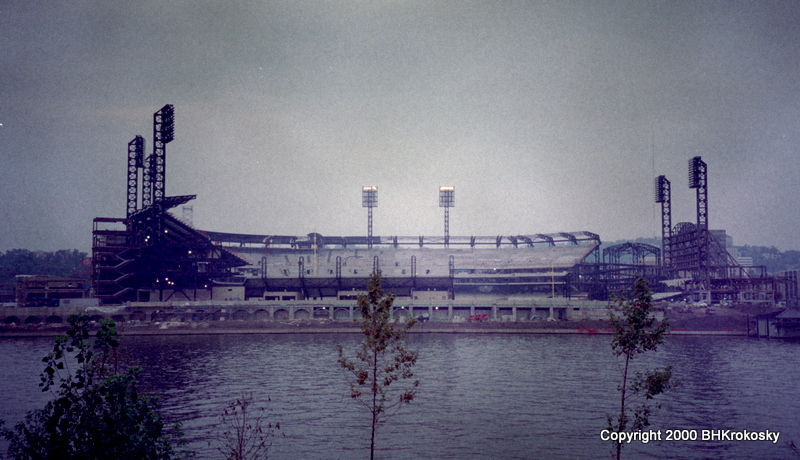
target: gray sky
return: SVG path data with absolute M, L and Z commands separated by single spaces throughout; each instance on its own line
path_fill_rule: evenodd
M 709 167 L 709 226 L 726 229 L 736 243 L 799 249 L 800 192 L 800 2 L 750 1 L 399 1 L 136 0 L 0 0 L 0 249 L 90 249 L 93 217 L 124 217 L 127 143 L 141 133 L 152 151 L 152 114 L 168 102 L 176 107 L 176 140 L 167 146 L 166 195 L 194 194 L 194 226 L 204 230 L 272 234 L 366 235 L 367 211 L 361 207 L 361 185 L 377 185 L 380 203 L 374 212 L 374 235 L 442 235 L 444 214 L 438 203 L 438 186 L 456 186 L 456 206 L 450 212 L 450 235 L 508 235 L 587 230 L 606 240 L 660 236 L 660 212 L 653 201 L 653 178 L 663 173 L 672 183 L 673 223 L 695 220 L 695 192 L 687 187 L 687 160 L 700 154 Z

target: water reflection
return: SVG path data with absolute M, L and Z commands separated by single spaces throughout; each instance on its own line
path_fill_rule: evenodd
M 611 352 L 609 336 L 561 335 L 487 335 L 423 334 L 409 336 L 409 347 L 421 353 L 415 373 L 422 382 L 415 402 L 379 429 L 380 458 L 594 458 L 607 456 L 612 447 L 599 439 L 599 433 L 618 404 L 616 389 L 621 369 Z M 276 439 L 269 458 L 361 458 L 368 455 L 368 414 L 349 398 L 345 376 L 337 364 L 336 343 L 354 350 L 360 338 L 356 335 L 293 335 L 166 336 L 125 338 L 130 351 L 144 365 L 146 383 L 162 396 L 162 406 L 172 419 L 183 421 L 186 434 L 203 459 L 217 457 L 210 445 L 221 408 L 243 393 L 252 393 L 258 402 L 271 397 L 269 421 L 280 421 L 284 437 Z M 652 417 L 653 429 L 695 429 L 770 430 L 782 432 L 779 446 L 760 442 L 654 442 L 628 445 L 624 452 L 632 458 L 784 458 L 791 455 L 783 441 L 800 440 L 799 405 L 796 386 L 800 373 L 797 343 L 721 337 L 671 336 L 656 354 L 637 356 L 635 364 L 650 367 L 672 364 L 682 385 L 661 397 L 663 408 Z M 0 362 L 6 370 L 0 388 L 22 404 L 0 412 L 5 419 L 18 420 L 22 411 L 39 406 L 42 398 L 27 382 L 38 382 L 39 364 L 51 341 L 35 339 L 7 339 L 0 341 Z M 19 366 L 19 372 L 10 378 L 8 366 Z

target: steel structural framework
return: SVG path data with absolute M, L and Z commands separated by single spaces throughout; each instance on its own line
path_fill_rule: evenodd
M 369 245 L 367 237 L 361 236 L 330 236 L 312 233 L 305 236 L 287 235 L 247 234 L 205 231 L 204 234 L 217 244 L 230 247 L 262 246 L 266 248 L 275 247 L 284 247 L 300 249 L 313 247 L 315 239 L 318 246 L 340 246 L 344 248 Z M 453 236 L 450 240 L 450 245 L 475 248 L 480 247 L 531 247 L 573 245 L 594 243 L 601 244 L 599 235 L 586 231 L 579 232 L 524 235 L 472 236 Z M 380 247 L 406 247 L 410 246 L 427 247 L 440 247 L 444 245 L 444 239 L 440 237 L 416 236 L 373 236 L 373 245 Z
M 696 223 L 680 222 L 671 230 L 671 194 L 669 181 L 663 176 L 659 176 L 656 183 L 656 202 L 662 203 L 662 245 L 664 256 L 666 276 L 676 278 L 691 277 L 695 279 L 708 280 L 712 275 L 709 271 L 710 267 L 719 267 L 725 265 L 725 261 L 732 261 L 734 265 L 738 265 L 727 253 L 725 249 L 721 248 L 725 255 L 721 254 L 719 245 L 715 246 L 716 251 L 712 253 L 710 247 L 716 239 L 709 233 L 708 218 L 708 199 L 707 164 L 697 155 L 688 161 L 688 184 L 690 189 L 696 189 Z
M 166 171 L 166 144 L 174 140 L 174 107 L 168 104 L 154 114 L 154 153 L 144 160 L 145 140 L 138 135 L 128 144 L 127 161 L 127 199 L 126 218 L 95 218 L 93 228 L 93 265 L 92 284 L 95 296 L 104 302 L 113 304 L 131 300 L 139 300 L 153 292 L 158 292 L 161 298 L 166 291 L 168 296 L 178 295 L 186 299 L 195 299 L 197 289 L 207 289 L 212 282 L 232 275 L 232 268 L 248 263 L 222 248 L 214 246 L 205 234 L 198 232 L 169 214 L 168 210 L 194 199 L 195 195 L 165 197 Z M 141 207 L 139 201 L 139 173 L 142 169 Z
M 139 205 L 138 201 L 139 187 L 139 171 L 144 165 L 144 154 L 145 142 L 143 136 L 136 136 L 128 145 L 128 171 L 127 194 L 127 216 L 129 217 L 137 211 Z
M 246 264 L 246 262 L 227 251 L 212 244 L 207 237 L 179 221 L 160 206 L 152 206 L 135 213 L 130 219 L 98 218 L 94 219 L 93 238 L 93 288 L 95 296 L 104 303 L 115 304 L 127 301 L 148 300 L 151 292 L 159 292 L 159 300 L 167 300 L 174 296 L 185 300 L 196 299 L 198 289 L 207 290 L 215 280 L 222 280 L 232 275 L 232 268 Z M 179 203 L 184 200 L 171 200 Z M 164 292 L 168 293 L 165 299 Z
M 581 292 L 593 300 L 608 300 L 611 294 L 618 294 L 627 292 L 635 283 L 636 279 L 645 278 L 653 290 L 660 290 L 659 284 L 663 279 L 663 266 L 661 262 L 661 249 L 651 245 L 639 243 L 625 243 L 602 249 L 602 261 L 596 259 L 593 263 L 588 260 L 573 267 L 569 276 L 569 290 L 576 293 Z M 599 249 L 595 254 L 599 256 Z M 648 256 L 652 256 L 648 262 Z
M 598 262 L 594 263 L 584 263 L 576 265 L 570 273 L 571 287 L 574 291 L 585 293 L 590 300 L 608 300 L 612 295 L 627 294 L 638 278 L 642 278 L 646 280 L 653 291 L 661 291 L 660 283 L 663 279 L 662 267 L 654 264 L 610 263 Z
M 661 204 L 661 217 L 663 262 L 666 267 L 671 266 L 671 250 L 669 243 L 672 232 L 671 201 L 671 182 L 662 175 L 656 179 L 655 188 L 655 202 Z
M 617 264 L 626 263 L 634 265 L 646 265 L 645 260 L 648 255 L 653 256 L 654 260 L 651 265 L 661 266 L 661 249 L 648 244 L 638 243 L 624 243 L 607 248 L 603 250 L 603 258 L 605 262 L 612 264 Z M 624 261 L 622 257 L 629 255 L 631 259 L 630 261 Z
M 661 278 L 690 280 L 687 284 L 687 289 L 696 292 L 706 292 L 708 301 L 739 301 L 768 304 L 774 304 L 777 280 L 767 274 L 765 267 L 742 267 L 728 252 L 723 242 L 717 240 L 709 229 L 708 212 L 708 167 L 701 157 L 697 156 L 688 161 L 688 170 L 689 188 L 696 189 L 696 223 L 680 222 L 671 228 L 671 201 L 669 181 L 663 176 L 656 178 L 655 202 L 662 204 L 662 244 L 664 265 Z

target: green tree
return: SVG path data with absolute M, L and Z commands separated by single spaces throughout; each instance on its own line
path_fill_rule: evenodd
M 13 249 L 0 254 L 0 283 L 12 283 L 17 275 L 40 275 L 84 277 L 88 275 L 88 268 L 82 265 L 83 259 L 87 257 L 87 253 L 74 250 L 61 250 L 54 252 L 32 251 L 24 249 Z
M 172 445 L 173 439 L 168 436 L 154 400 L 140 392 L 137 386 L 137 379 L 140 369 L 134 367 L 119 369 L 125 365 L 120 356 L 118 335 L 113 320 L 104 320 L 92 338 L 89 317 L 85 315 L 74 315 L 69 318 L 71 328 L 64 337 L 57 338 L 52 351 L 43 360 L 46 366 L 41 378 L 42 391 L 53 393 L 55 398 L 42 409 L 29 412 L 24 420 L 11 429 L 2 429 L 2 436 L 9 441 L 8 455 L 19 460 L 64 459 L 169 459 L 179 457 Z
M 638 431 L 649 425 L 649 417 L 651 413 L 648 401 L 677 384 L 672 379 L 672 370 L 670 365 L 663 369 L 656 369 L 645 374 L 639 371 L 633 376 L 629 375 L 631 362 L 636 355 L 650 351 L 656 351 L 669 329 L 669 322 L 665 319 L 657 323 L 652 314 L 652 296 L 647 282 L 643 279 L 638 279 L 629 298 L 622 296 L 617 298 L 618 306 L 621 312 L 621 316 L 610 313 L 613 333 L 612 348 L 614 354 L 622 359 L 622 377 L 620 387 L 620 411 L 616 418 L 608 416 L 609 429 L 614 432 L 625 432 L 629 428 L 633 431 Z M 616 459 L 620 459 L 622 443 L 617 442 L 615 448 Z
M 252 394 L 246 394 L 228 405 L 219 418 L 221 432 L 217 433 L 217 448 L 226 460 L 255 460 L 268 458 L 268 450 L 272 443 L 271 439 L 274 435 L 276 430 L 280 430 L 280 424 L 265 423 L 264 418 L 265 408 L 252 408 L 253 398 Z
M 371 416 L 370 459 L 374 459 L 376 427 L 402 406 L 409 403 L 414 399 L 420 380 L 414 380 L 404 385 L 400 385 L 401 381 L 413 378 L 412 368 L 418 357 L 418 353 L 409 351 L 405 347 L 405 335 L 415 323 L 413 317 L 401 325 L 397 318 L 392 319 L 392 309 L 394 297 L 391 293 L 385 294 L 381 287 L 381 273 L 373 273 L 370 278 L 367 296 L 359 296 L 358 302 L 361 314 L 359 324 L 364 337 L 355 354 L 355 359 L 348 358 L 341 345 L 338 346 L 339 356 L 339 364 L 353 376 L 350 385 L 350 396 L 368 410 Z

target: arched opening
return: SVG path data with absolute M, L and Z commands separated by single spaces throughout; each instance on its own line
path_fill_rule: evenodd
M 283 309 L 280 309 L 275 311 L 274 315 L 274 319 L 277 320 L 289 320 L 290 316 L 288 311 Z
M 243 310 L 238 310 L 233 313 L 233 320 L 237 320 L 244 321 L 248 320 L 250 315 L 247 311 Z
M 298 319 L 302 320 L 310 318 L 310 314 L 308 310 L 303 309 L 299 309 L 294 312 L 294 319 Z

